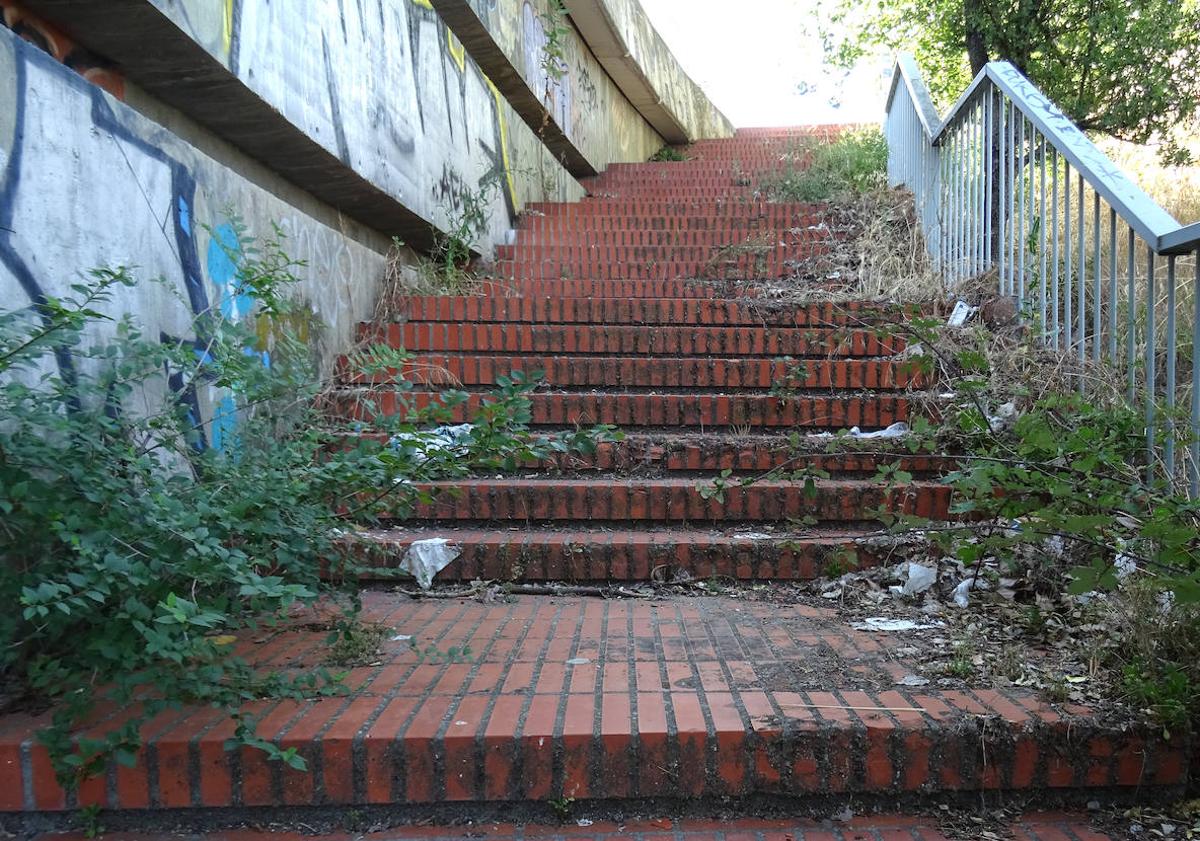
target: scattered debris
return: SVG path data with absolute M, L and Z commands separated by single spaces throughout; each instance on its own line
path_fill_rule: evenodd
M 955 304 L 946 322 L 949 327 L 962 327 L 978 309 L 970 305 L 966 301 L 959 300 Z
M 919 623 L 913 620 L 901 619 L 894 619 L 883 617 L 870 617 L 860 622 L 853 623 L 852 627 L 858 630 L 864 630 L 884 632 L 897 632 L 919 630 L 926 630 L 941 627 L 941 623 Z

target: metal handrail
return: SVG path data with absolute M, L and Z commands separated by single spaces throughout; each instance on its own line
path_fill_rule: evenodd
M 1200 223 L 1182 225 L 1148 196 L 1043 93 L 1007 61 L 988 62 L 941 120 L 913 57 L 901 54 L 896 63 L 887 100 L 888 182 L 910 187 L 932 262 L 949 285 L 996 270 L 1000 294 L 1014 298 L 1022 315 L 1040 328 L 1043 341 L 1084 359 L 1123 364 L 1129 399 L 1144 395 L 1148 455 L 1164 459 L 1170 476 L 1178 475 L 1176 414 L 1177 394 L 1177 260 L 1188 255 L 1196 261 L 1192 347 L 1200 350 Z M 1184 439 L 1191 492 L 1200 492 L 1200 355 L 1192 353 L 1190 415 Z M 1160 313 L 1166 326 L 1161 348 L 1157 331 Z M 1139 336 L 1137 314 L 1148 314 Z M 1144 244 L 1144 259 L 1137 259 L 1138 239 Z M 1125 227 L 1125 237 L 1118 238 L 1119 223 Z

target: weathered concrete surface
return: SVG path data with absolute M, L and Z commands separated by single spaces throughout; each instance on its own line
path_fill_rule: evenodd
M 597 58 L 636 109 L 670 143 L 683 143 L 701 139 L 730 137 L 733 133 L 733 125 L 708 99 L 701 89 L 683 70 L 644 12 L 638 0 L 563 0 L 574 24 Z
M 582 190 L 514 111 L 425 0 L 367 0 L 354 4 L 328 0 L 293 0 L 285 5 L 259 0 L 219 3 L 208 0 L 113 0 L 102 5 L 79 0 L 33 0 L 27 4 L 100 54 L 118 62 L 129 79 L 153 97 L 177 108 L 315 196 L 383 232 L 424 246 L 429 224 L 445 229 L 463 190 L 490 190 L 490 225 L 478 244 L 483 248 L 504 239 L 524 201 L 577 198 Z
M 287 233 L 286 251 L 306 263 L 297 292 L 326 329 L 309 331 L 313 350 L 327 367 L 353 334 L 353 326 L 373 311 L 390 241 L 381 234 L 340 215 L 210 135 L 203 143 L 210 155 L 178 136 L 186 119 L 159 106 L 168 128 L 145 117 L 55 61 L 53 57 L 0 26 L 0 182 L 0 307 L 17 310 L 63 292 L 89 268 L 128 265 L 139 280 L 137 287 L 120 289 L 110 308 L 112 315 L 133 314 L 149 336 L 188 340 L 194 316 L 213 307 L 240 316 L 248 303 L 233 296 L 235 269 L 223 245 L 235 244 L 230 209 L 244 221 L 252 235 L 269 235 L 275 222 Z M 228 396 L 202 386 L 198 398 L 204 419 Z
M 643 161 L 663 145 L 663 138 L 639 113 L 609 76 L 567 16 L 554 14 L 555 0 L 432 0 L 434 7 L 530 127 L 541 136 L 574 175 L 593 175 L 612 162 Z M 551 72 L 546 49 L 555 36 L 563 53 L 559 75 Z

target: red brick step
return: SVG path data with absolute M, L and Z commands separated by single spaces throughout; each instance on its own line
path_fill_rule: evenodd
M 883 392 L 847 393 L 834 396 L 777 396 L 740 392 L 721 394 L 587 392 L 583 393 L 537 392 L 530 395 L 532 426 L 567 426 L 605 424 L 696 429 L 776 429 L 841 430 L 857 427 L 864 430 L 881 429 L 911 417 L 908 399 Z M 419 409 L 442 403 L 436 394 L 416 392 L 406 400 L 392 388 L 377 388 L 335 393 L 330 400 L 330 411 L 337 417 L 359 420 L 407 413 L 409 407 Z M 485 397 L 472 393 L 466 401 L 449 409 L 447 419 L 454 423 L 469 422 Z

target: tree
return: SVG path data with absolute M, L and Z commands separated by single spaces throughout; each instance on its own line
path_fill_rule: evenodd
M 1015 65 L 1083 129 L 1138 143 L 1158 140 L 1169 156 L 1183 154 L 1171 138 L 1173 129 L 1196 114 L 1200 100 L 1200 0 L 899 0 L 843 0 L 818 24 L 828 58 L 845 68 L 872 54 L 902 50 L 914 52 L 940 105 L 946 107 L 989 60 L 1006 60 Z

